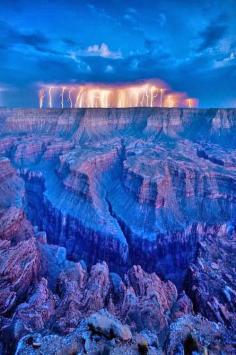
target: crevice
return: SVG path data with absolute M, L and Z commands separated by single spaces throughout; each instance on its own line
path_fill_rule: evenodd
M 224 166 L 224 162 L 220 159 L 214 157 L 210 157 L 204 150 L 198 150 L 197 152 L 197 156 L 206 160 L 208 160 L 212 162 L 212 163 L 217 165 Z
M 132 256 L 131 247 L 131 243 L 130 239 L 129 234 L 127 231 L 127 229 L 123 223 L 120 220 L 114 212 L 111 204 L 109 200 L 106 195 L 105 200 L 106 204 L 107 203 L 109 213 L 111 216 L 117 223 L 127 243 L 129 252 L 129 257 L 127 263 L 126 269 L 128 269 L 132 265 L 130 258 L 131 254 Z

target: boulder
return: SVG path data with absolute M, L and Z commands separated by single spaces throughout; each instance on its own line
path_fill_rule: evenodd
M 91 315 L 88 319 L 87 322 L 90 329 L 94 332 L 103 335 L 108 338 L 113 339 L 111 338 L 116 338 L 122 341 L 128 341 L 132 339 L 132 334 L 128 326 L 123 324 L 117 319 L 112 315 L 110 313 L 103 309 L 96 313 Z

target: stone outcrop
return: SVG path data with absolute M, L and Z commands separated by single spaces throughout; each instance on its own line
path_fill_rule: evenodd
M 10 207 L 10 208 L 4 211 L 0 214 L 0 239 L 6 240 L 10 240 L 14 239 L 16 242 L 16 240 L 27 239 L 34 236 L 33 229 L 33 228 L 30 222 L 26 219 L 25 214 L 23 210 L 15 207 Z
M 158 328 L 158 333 L 166 329 L 170 321 L 169 314 L 170 311 L 177 300 L 177 291 L 174 285 L 169 281 L 165 283 L 161 281 L 159 277 L 155 274 L 148 274 L 144 272 L 140 266 L 133 266 L 128 272 L 126 279 L 127 283 L 127 287 L 125 290 L 124 299 L 122 303 L 122 311 L 128 324 L 135 324 L 135 330 L 149 329 L 153 330 Z
M 29 287 L 32 287 L 38 276 L 40 265 L 39 255 L 34 237 L 29 239 L 20 242 L 13 246 L 11 246 L 9 241 L 5 240 L 0 240 L 0 314 L 4 314 L 13 310 L 17 303 L 21 302 L 26 298 Z
M 42 278 L 37 285 L 34 291 L 27 301 L 18 305 L 14 314 L 12 321 L 12 326 L 18 330 L 22 332 L 22 334 L 30 332 L 36 330 L 34 329 L 40 330 L 46 327 L 47 321 L 52 317 L 55 312 L 56 302 L 56 298 L 48 287 L 48 283 L 46 279 Z
M 87 320 L 88 326 L 92 332 L 103 335 L 109 339 L 110 338 L 117 338 L 122 341 L 126 342 L 132 339 L 132 334 L 128 326 L 124 325 L 108 312 L 105 310 L 100 310 L 100 311 L 91 315 Z
M 156 274 L 148 274 L 144 272 L 140 266 L 134 266 L 124 277 L 124 282 L 118 274 L 110 273 L 107 264 L 103 262 L 95 265 L 91 268 L 90 274 L 79 263 L 60 274 L 58 280 L 59 307 L 56 311 L 56 321 L 53 327 L 61 332 L 67 332 L 78 325 L 80 320 L 86 316 L 103 308 L 107 308 L 110 312 L 119 317 L 129 324 L 133 330 L 137 331 L 145 328 L 158 331 L 158 333 L 166 329 L 171 320 L 170 311 L 175 303 L 177 306 L 177 291 L 174 285 L 170 282 L 162 282 Z
M 196 262 L 190 266 L 186 281 L 186 288 L 194 303 L 196 311 L 200 312 L 209 319 L 226 325 L 235 328 L 236 326 L 236 288 L 235 265 L 236 241 L 236 234 L 231 225 L 218 227 L 214 234 L 210 230 L 207 238 L 200 239 L 200 245 Z
M 234 346 L 232 346 L 233 341 L 232 337 L 223 326 L 217 323 L 211 322 L 198 315 L 199 316 L 186 315 L 175 322 L 171 324 L 170 329 L 169 338 L 166 345 L 166 353 L 171 355 L 178 354 L 191 354 L 195 353 L 204 354 L 221 354 L 219 353 L 233 354 L 235 350 Z
M 153 333 L 144 332 L 137 334 L 131 339 L 131 334 L 127 326 L 120 324 L 118 320 L 106 312 L 107 318 L 102 317 L 96 313 L 88 319 L 83 322 L 71 333 L 65 336 L 51 335 L 43 335 L 39 333 L 30 334 L 22 338 L 17 347 L 16 355 L 23 355 L 46 354 L 50 355 L 59 354 L 73 354 L 75 353 L 88 354 L 108 353 L 112 355 L 125 354 L 137 355 L 142 354 L 158 355 L 163 353 L 172 355 L 177 354 L 192 354 L 196 353 L 201 354 L 233 354 L 236 350 L 230 343 L 232 340 L 226 329 L 216 323 L 208 321 L 200 316 L 185 316 L 171 325 L 169 335 L 164 349 L 162 349 Z M 110 332 L 111 328 L 115 329 Z

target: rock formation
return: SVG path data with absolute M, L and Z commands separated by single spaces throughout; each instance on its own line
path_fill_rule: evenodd
M 4 353 L 30 354 L 43 353 L 51 354 L 56 348 L 57 354 L 109 352 L 113 354 L 142 352 L 157 354 L 163 351 L 169 354 L 193 351 L 220 353 L 221 349 L 234 354 L 235 341 L 234 336 L 236 307 L 235 256 L 236 180 L 236 110 L 220 110 L 136 108 L 130 109 L 0 110 L 0 342 Z

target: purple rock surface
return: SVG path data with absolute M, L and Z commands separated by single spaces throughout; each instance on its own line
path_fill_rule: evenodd
M 0 343 L 3 354 L 62 354 L 86 353 L 135 354 L 144 352 L 152 354 L 190 354 L 196 351 L 203 354 L 235 353 L 236 303 L 235 257 L 236 247 L 236 109 L 181 109 L 134 108 L 130 109 L 58 109 L 38 110 L 0 109 Z

